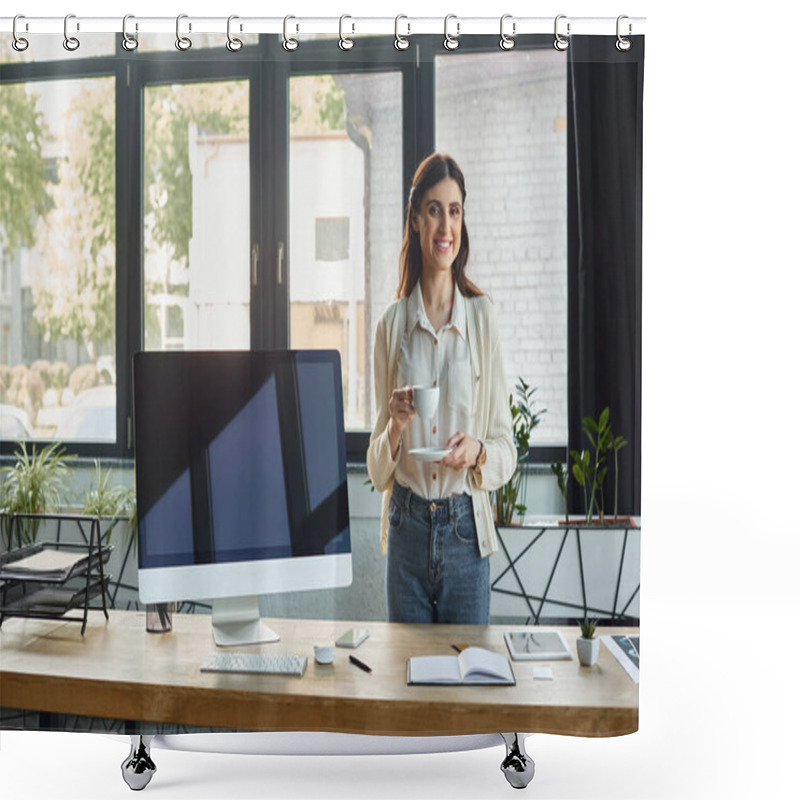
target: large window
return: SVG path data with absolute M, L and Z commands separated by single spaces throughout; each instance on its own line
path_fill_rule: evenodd
M 144 341 L 146 350 L 248 349 L 250 345 L 250 283 L 249 260 L 250 226 L 249 89 L 247 81 L 218 81 L 146 86 L 144 90 Z
M 367 38 L 343 55 L 334 39 L 305 40 L 296 53 L 286 53 L 275 36 L 247 40 L 244 54 L 229 54 L 219 41 L 190 53 L 175 52 L 173 35 L 145 41 L 133 55 L 99 38 L 77 56 L 43 48 L 34 40 L 24 59 L 0 38 L 0 376 L 3 453 L 19 439 L 61 439 L 82 455 L 131 455 L 130 357 L 139 349 L 335 348 L 342 357 L 349 458 L 362 459 L 375 414 L 371 365 L 375 323 L 396 291 L 405 204 L 414 168 L 435 148 L 452 153 L 465 170 L 468 192 L 466 211 L 471 240 L 470 274 L 495 302 L 501 323 L 509 393 L 519 376 L 538 388 L 537 401 L 547 407 L 537 444 L 566 444 L 566 62 L 545 36 L 499 53 L 495 37 L 465 41 L 457 52 L 443 54 L 440 37 L 421 37 L 407 52 L 397 52 L 390 37 Z
M 372 332 L 381 312 L 391 300 L 396 285 L 398 256 L 402 235 L 402 77 L 400 72 L 298 76 L 290 79 L 290 347 L 295 348 L 334 348 L 341 353 L 346 428 L 353 430 L 368 429 L 374 422 L 371 370 Z
M 116 441 L 116 225 L 114 77 L 99 77 L 0 84 L 0 130 L 3 144 L 2 197 L 0 220 L 3 278 L 0 300 L 0 402 L 2 406 L 2 439 L 50 439 L 112 443 Z
M 567 441 L 567 189 L 566 74 L 564 56 L 552 48 L 545 50 L 461 54 L 459 58 L 436 56 L 436 147 L 454 156 L 466 174 L 468 196 L 464 211 L 470 237 L 469 275 L 493 299 L 499 319 L 507 379 L 514 384 L 518 376 L 537 389 L 536 400 L 548 409 L 534 435 L 534 441 L 555 444 Z

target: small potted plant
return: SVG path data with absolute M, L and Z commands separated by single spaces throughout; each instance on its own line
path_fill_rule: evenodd
M 584 666 L 591 666 L 595 664 L 598 658 L 600 641 L 595 636 L 595 632 L 597 624 L 597 620 L 584 619 L 580 626 L 581 631 L 581 635 L 577 640 L 577 651 L 580 664 Z

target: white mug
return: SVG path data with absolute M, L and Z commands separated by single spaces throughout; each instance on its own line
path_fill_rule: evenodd
M 428 385 L 416 385 L 412 386 L 413 396 L 413 403 L 418 415 L 424 419 L 429 419 L 434 416 L 438 408 L 439 400 L 439 387 Z
M 334 647 L 331 645 L 314 645 L 314 650 L 315 660 L 320 664 L 329 664 L 333 662 L 334 658 Z

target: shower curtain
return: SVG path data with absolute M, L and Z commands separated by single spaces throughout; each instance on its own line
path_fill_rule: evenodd
M 567 47 L 555 47 L 552 34 L 519 35 L 507 50 L 494 35 L 461 36 L 455 49 L 444 47 L 441 35 L 411 36 L 409 48 L 396 47 L 394 36 L 354 37 L 354 47 L 340 47 L 339 37 L 298 36 L 295 50 L 285 36 L 246 33 L 205 35 L 182 32 L 139 35 L 136 46 L 123 47 L 119 33 L 32 36 L 24 49 L 0 34 L 0 134 L 4 143 L 1 195 L 0 400 L 2 404 L 2 456 L 12 456 L 20 442 L 61 442 L 70 453 L 111 462 L 122 486 L 131 487 L 132 466 L 130 358 L 136 350 L 337 349 L 342 359 L 355 581 L 346 589 L 264 596 L 261 609 L 267 617 L 383 620 L 385 563 L 379 547 L 379 499 L 365 482 L 364 458 L 375 411 L 372 357 L 376 320 L 395 295 L 406 200 L 416 165 L 432 151 L 451 153 L 465 172 L 470 243 L 469 276 L 491 299 L 498 319 L 510 402 L 519 409 L 518 382 L 535 388 L 531 410 L 541 416 L 530 442 L 527 513 L 558 519 L 563 503 L 549 465 L 563 462 L 570 477 L 565 490 L 570 515 L 584 515 L 586 493 L 572 465 L 590 450 L 585 423 L 609 407 L 609 426 L 624 442 L 608 453 L 599 493 L 607 513 L 640 518 L 642 117 L 644 36 L 632 36 L 626 49 L 616 35 L 571 35 Z M 2 709 L 2 728 L 97 730 L 97 723 L 81 717 Z M 116 608 L 136 605 L 135 551 L 126 539 L 117 546 Z M 134 733 L 129 724 L 105 719 L 102 729 Z M 493 624 L 524 625 L 528 620 L 492 618 Z M 551 622 L 575 625 L 578 610 Z M 86 468 L 78 467 L 76 483 L 91 479 Z

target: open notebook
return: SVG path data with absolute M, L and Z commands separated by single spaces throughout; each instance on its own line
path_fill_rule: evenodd
M 503 685 L 515 685 L 516 681 L 509 660 L 505 657 L 479 647 L 468 647 L 456 656 L 428 656 L 409 658 L 408 663 L 407 680 L 408 684 Z

